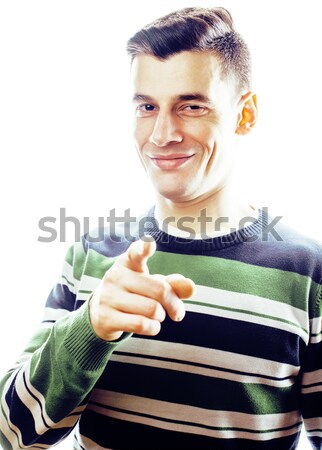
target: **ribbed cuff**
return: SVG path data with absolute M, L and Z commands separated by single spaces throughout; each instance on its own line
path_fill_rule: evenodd
M 65 336 L 63 344 L 70 354 L 76 361 L 80 368 L 84 370 L 94 371 L 102 369 L 106 364 L 113 351 L 125 340 L 131 336 L 131 333 L 123 333 L 122 335 L 117 341 L 109 342 L 103 340 L 97 336 L 92 327 L 89 316 L 89 302 L 87 301 L 84 305 L 70 315 L 71 322 L 68 327 L 68 330 Z

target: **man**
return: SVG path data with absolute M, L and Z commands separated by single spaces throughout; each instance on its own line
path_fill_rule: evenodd
M 240 197 L 232 175 L 237 139 L 251 130 L 257 117 L 256 96 L 251 92 L 249 52 L 244 42 L 234 28 L 230 14 L 223 8 L 187 8 L 155 21 L 129 39 L 128 50 L 132 58 L 133 108 L 136 116 L 135 139 L 137 151 L 156 192 L 155 207 L 136 221 L 122 224 L 112 234 L 108 230 L 97 243 L 89 234 L 68 251 L 60 281 L 49 295 L 43 326 L 32 339 L 18 363 L 2 380 L 1 441 L 3 448 L 46 448 L 64 438 L 76 424 L 74 449 L 294 449 L 297 445 L 303 417 L 313 448 L 322 449 L 322 360 L 321 355 L 322 247 L 269 217 L 264 209 L 256 209 Z

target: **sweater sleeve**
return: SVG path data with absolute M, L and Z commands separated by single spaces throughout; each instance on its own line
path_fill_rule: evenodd
M 301 398 L 302 414 L 307 435 L 313 448 L 317 450 L 322 450 L 322 278 L 317 286 L 317 293 L 314 297 L 314 303 L 310 315 L 310 339 L 308 344 L 304 361 L 302 365 L 302 375 Z
M 89 300 L 80 303 L 80 307 L 74 311 L 77 288 L 86 258 L 86 254 L 81 258 L 75 257 L 76 243 L 67 253 L 60 279 L 51 292 L 47 301 L 44 320 L 39 329 L 34 335 L 16 364 L 0 381 L 1 404 L 0 415 L 0 447 L 6 450 L 26 448 L 47 448 L 65 438 L 76 424 L 87 403 L 90 393 L 104 369 L 112 352 L 128 335 L 124 334 L 119 341 L 109 343 L 100 339 L 94 332 L 89 319 Z

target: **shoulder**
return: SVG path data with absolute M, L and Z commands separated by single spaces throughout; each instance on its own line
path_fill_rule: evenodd
M 280 216 L 275 217 L 269 214 L 267 225 L 264 229 L 264 233 L 267 233 L 268 240 L 270 240 L 268 235 L 271 234 L 271 238 L 277 242 L 280 242 L 281 247 L 286 246 L 291 248 L 295 251 L 303 252 L 314 257 L 322 258 L 322 242 L 312 237 L 307 235 L 288 223 L 287 219 Z
M 138 239 L 145 234 L 149 232 L 153 218 L 153 208 L 150 208 L 143 213 L 133 216 L 124 212 L 123 217 L 119 216 L 119 217 L 110 218 L 109 224 L 103 227 L 96 228 L 87 233 L 82 236 L 82 244 L 83 248 L 86 253 L 91 250 L 107 257 L 115 257 L 125 252 L 132 242 Z
M 267 225 L 263 228 L 263 232 L 261 238 L 262 247 L 270 256 L 276 260 L 283 261 L 286 270 L 295 269 L 296 272 L 311 276 L 317 282 L 322 278 L 322 242 L 298 230 L 293 226 L 288 223 L 287 219 L 280 216 L 275 216 L 267 214 Z

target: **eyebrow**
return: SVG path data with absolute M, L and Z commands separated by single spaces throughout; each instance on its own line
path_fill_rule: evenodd
M 199 101 L 204 102 L 210 104 L 212 103 L 211 99 L 207 96 L 203 94 L 199 93 L 185 93 L 187 94 L 183 94 L 176 96 L 178 97 L 174 97 L 174 100 L 179 101 Z M 154 102 L 153 98 L 147 95 L 136 93 L 133 97 L 133 102 L 137 101 Z

